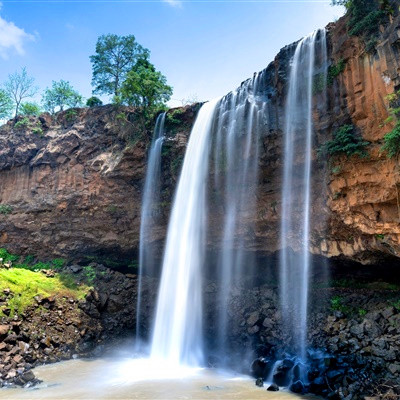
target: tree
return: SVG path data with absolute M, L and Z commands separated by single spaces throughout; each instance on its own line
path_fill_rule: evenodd
M 68 81 L 60 80 L 59 82 L 53 81 L 51 89 L 47 88 L 44 93 L 42 99 L 42 103 L 45 110 L 51 113 L 55 113 L 58 107 L 58 111 L 63 111 L 65 108 L 78 107 L 83 105 L 83 99 L 81 95 L 76 91 L 74 89 Z
M 31 116 L 36 116 L 40 115 L 41 111 L 41 110 L 40 106 L 36 103 L 32 102 L 25 102 L 27 103 L 22 103 L 20 107 L 20 111 L 22 115 L 28 116 L 33 115 Z
M 94 87 L 94 93 L 101 94 L 105 94 L 119 96 L 119 92 L 128 72 L 136 65 L 139 60 L 147 60 L 149 56 L 149 50 L 144 48 L 137 43 L 134 35 L 120 36 L 113 34 L 99 36 L 96 45 L 96 54 L 90 57 L 93 72 L 92 83 Z
M 13 107 L 13 103 L 11 98 L 8 93 L 4 90 L 0 88 L 0 119 L 5 119 L 11 116 L 11 114 Z
M 99 106 L 103 105 L 103 102 L 97 97 L 93 96 L 89 98 L 86 103 L 86 106 L 91 107 Z
M 4 85 L 6 91 L 11 98 L 14 104 L 15 108 L 15 116 L 17 116 L 19 112 L 19 107 L 23 100 L 32 97 L 37 93 L 38 89 L 34 84 L 34 78 L 28 75 L 25 67 L 23 67 L 20 73 L 16 72 L 9 75 L 7 80 Z
M 123 84 L 121 90 L 121 101 L 126 104 L 142 108 L 142 111 L 146 118 L 150 118 L 155 111 L 166 103 L 170 99 L 173 92 L 172 87 L 168 86 L 166 81 L 166 77 L 156 70 L 154 66 L 148 60 L 142 60 L 132 70 L 128 72 L 126 79 Z

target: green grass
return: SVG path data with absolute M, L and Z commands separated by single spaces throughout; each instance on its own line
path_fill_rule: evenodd
M 66 296 L 78 299 L 83 299 L 90 288 L 86 285 L 79 285 L 74 281 L 73 277 L 65 274 L 58 274 L 53 278 L 46 277 L 42 272 L 34 272 L 26 269 L 14 268 L 9 269 L 0 269 L 0 292 L 6 289 L 10 289 L 13 295 L 8 302 L 8 306 L 11 310 L 11 316 L 22 313 L 28 307 L 35 303 L 34 297 L 38 295 L 43 297 L 56 296 Z M 3 310 L 6 306 L 0 307 L 0 315 L 3 315 Z

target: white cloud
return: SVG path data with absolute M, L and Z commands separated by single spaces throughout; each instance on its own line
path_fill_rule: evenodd
M 18 27 L 12 22 L 7 21 L 0 16 L 0 57 L 4 59 L 8 59 L 11 52 L 15 52 L 20 55 L 23 55 L 25 52 L 24 48 L 25 42 L 30 41 L 35 39 L 33 35 L 26 33 L 23 29 Z M 0 1 L 0 10 L 2 5 Z
M 182 1 L 180 0 L 163 0 L 164 2 L 169 4 L 170 5 L 174 7 L 181 7 L 182 5 Z

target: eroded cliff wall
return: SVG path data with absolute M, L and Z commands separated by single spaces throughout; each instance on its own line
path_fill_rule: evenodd
M 42 258 L 65 257 L 73 260 L 97 256 L 125 262 L 136 259 L 139 237 L 141 194 L 145 175 L 147 150 L 151 134 L 140 135 L 135 124 L 135 110 L 106 106 L 76 110 L 76 114 L 60 113 L 54 118 L 44 114 L 40 119 L 32 118 L 28 126 L 17 128 L 13 120 L 0 129 L 0 246 L 21 254 L 33 254 Z M 373 263 L 385 256 L 399 257 L 400 247 L 398 192 L 399 175 L 397 161 L 386 156 L 381 150 L 383 136 L 394 127 L 383 123 L 388 116 L 388 95 L 400 89 L 400 18 L 396 17 L 382 32 L 376 53 L 367 53 L 359 38 L 348 36 L 345 18 L 328 26 L 329 59 L 332 65 L 344 60 L 345 68 L 328 86 L 327 92 L 316 92 L 314 117 L 316 134 L 314 143 L 311 253 Z M 279 250 L 279 241 L 284 110 L 289 68 L 295 45 L 284 47 L 263 73 L 261 94 L 267 103 L 265 128 L 261 135 L 260 177 L 253 231 L 236 233 L 245 236 L 246 250 L 268 253 Z M 160 207 L 163 222 L 154 231 L 154 240 L 161 252 L 171 203 L 187 141 L 198 107 L 194 106 L 178 110 L 178 123 L 173 118 L 167 128 L 168 136 L 163 149 L 163 186 Z M 331 137 L 333 131 L 344 124 L 354 124 L 365 140 L 370 141 L 367 158 L 345 157 L 328 161 L 317 157 L 318 148 Z M 219 249 L 217 230 L 223 208 L 215 199 L 211 201 L 209 248 Z M 291 234 L 295 243 L 299 230 L 295 228 Z M 299 157 L 297 164 L 301 167 L 303 160 Z

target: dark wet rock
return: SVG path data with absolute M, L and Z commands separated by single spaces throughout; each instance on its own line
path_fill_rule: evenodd
M 257 378 L 255 384 L 255 385 L 259 387 L 263 387 L 264 385 L 264 383 L 263 378 Z
M 254 377 L 257 378 L 265 378 L 268 374 L 272 367 L 272 362 L 266 359 L 266 358 L 261 357 L 255 360 L 254 360 L 251 366 L 251 370 Z
M 302 394 L 305 392 L 305 387 L 303 383 L 299 380 L 298 380 L 291 384 L 289 388 L 292 392 Z
M 274 383 L 270 385 L 267 389 L 267 391 L 271 391 L 274 392 L 279 391 L 279 386 L 276 384 Z

